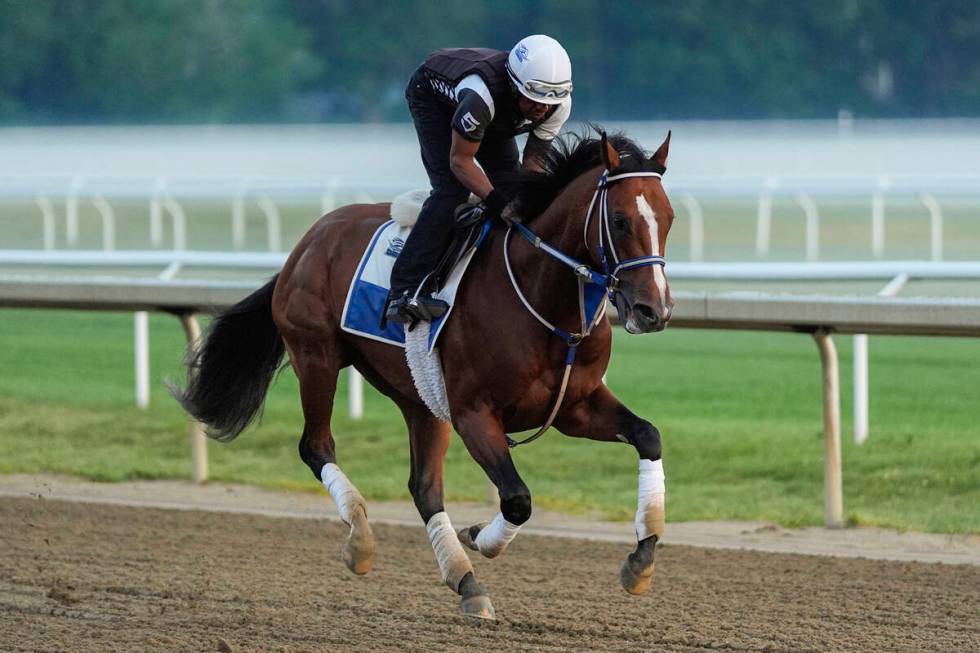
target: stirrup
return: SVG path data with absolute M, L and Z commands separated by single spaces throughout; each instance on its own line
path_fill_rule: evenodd
M 405 295 L 395 298 L 389 302 L 385 311 L 383 321 L 401 324 L 410 324 L 418 321 L 420 316 L 417 315 L 410 304 L 410 296 L 406 293 Z
M 420 295 L 409 300 L 408 305 L 409 310 L 420 319 L 426 321 L 430 322 L 444 315 L 449 310 L 449 304 L 441 299 L 434 298 L 429 296 Z

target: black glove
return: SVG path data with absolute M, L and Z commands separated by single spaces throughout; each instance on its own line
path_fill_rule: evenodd
M 458 206 L 454 212 L 455 225 L 457 229 L 466 228 L 487 218 L 496 219 L 501 219 L 501 215 L 509 200 L 496 190 L 492 190 L 485 199 L 476 204 L 465 203 Z
M 501 219 L 501 215 L 504 209 L 507 205 L 509 201 L 505 196 L 495 189 L 493 189 L 482 202 L 484 206 L 484 215 L 489 218 L 496 219 Z

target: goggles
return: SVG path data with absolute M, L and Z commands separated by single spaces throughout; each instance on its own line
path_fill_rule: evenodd
M 508 73 L 514 84 L 531 96 L 546 100 L 549 99 L 563 99 L 569 96 L 574 88 L 571 81 L 554 83 L 533 79 L 522 82 L 512 70 L 508 64 L 506 67 Z
M 527 80 L 522 85 L 524 89 L 534 96 L 542 98 L 553 98 L 562 99 L 569 96 L 572 91 L 572 82 L 567 82 L 553 83 L 536 80 Z

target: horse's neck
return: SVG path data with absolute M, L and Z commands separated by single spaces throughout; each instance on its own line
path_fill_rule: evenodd
M 548 319 L 565 327 L 571 326 L 579 315 L 577 281 L 572 270 L 536 248 L 521 247 L 512 256 L 517 278 L 532 305 Z M 600 171 L 597 169 L 581 175 L 568 185 L 551 204 L 548 209 L 531 224 L 531 229 L 544 241 L 569 256 L 590 265 L 590 257 L 583 235 L 584 222 Z

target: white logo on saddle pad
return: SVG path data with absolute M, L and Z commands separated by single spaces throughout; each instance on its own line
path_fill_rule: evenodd
M 462 116 L 461 121 L 463 127 L 466 132 L 472 132 L 476 130 L 480 125 L 479 121 L 475 119 L 471 113 L 468 112 Z
M 389 245 L 385 252 L 386 255 L 395 258 L 399 256 L 404 246 L 404 239 L 396 237 L 391 240 Z

